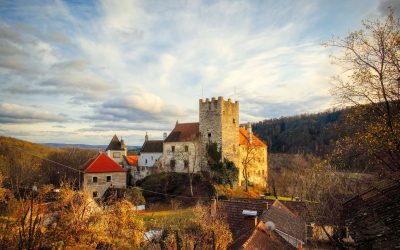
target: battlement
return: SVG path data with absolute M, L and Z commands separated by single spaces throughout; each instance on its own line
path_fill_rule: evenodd
M 234 105 L 238 105 L 239 103 L 239 101 L 235 101 L 233 102 L 231 98 L 229 98 L 226 100 L 221 96 L 217 97 L 219 98 L 212 97 L 210 100 L 209 98 L 203 99 L 199 99 L 199 103 L 201 104 L 216 103 L 222 103 L 229 104 L 227 103 Z

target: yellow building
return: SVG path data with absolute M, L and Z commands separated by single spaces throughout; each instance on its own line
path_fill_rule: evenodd
M 244 185 L 245 177 L 246 175 L 250 183 L 255 184 L 266 187 L 268 174 L 268 166 L 267 149 L 267 145 L 263 142 L 256 136 L 252 133 L 251 124 L 248 124 L 246 128 L 242 127 L 239 128 L 239 160 L 236 165 L 239 169 L 239 185 Z

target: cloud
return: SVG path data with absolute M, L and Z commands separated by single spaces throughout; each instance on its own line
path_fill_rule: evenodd
M 176 120 L 189 122 L 198 120 L 198 98 L 203 97 L 222 96 L 240 100 L 242 122 L 249 120 L 254 121 L 271 117 L 323 110 L 330 105 L 331 101 L 327 92 L 331 75 L 336 74 L 336 68 L 330 64 L 328 52 L 319 44 L 333 33 L 357 29 L 362 17 L 372 9 L 377 12 L 379 3 L 369 0 L 339 4 L 326 4 L 319 1 L 194 1 L 183 0 L 158 2 L 154 1 L 126 0 L 118 1 L 103 0 L 95 1 L 65 2 L 61 1 L 25 2 L 14 1 L 5 3 L 0 11 L 0 101 L 6 103 L 14 103 L 17 98 L 21 107 L 31 107 L 35 105 L 62 110 L 69 118 L 81 122 L 74 127 L 76 140 L 100 140 L 95 138 L 96 132 L 105 136 L 116 129 L 127 133 L 132 130 L 141 135 L 146 130 L 158 131 L 169 130 Z M 381 1 L 379 6 L 385 6 L 392 1 Z M 53 135 L 47 134 L 48 138 L 58 139 Z M 37 134 L 29 138 L 40 138 Z M 26 127 L 32 129 L 34 125 Z
M 165 104 L 159 96 L 141 91 L 136 94 L 132 94 L 127 96 L 114 98 L 104 102 L 104 103 L 99 106 L 95 106 L 93 114 L 83 116 L 83 118 L 90 120 L 102 121 L 125 122 L 134 122 L 140 125 L 141 130 L 145 128 L 143 124 L 147 124 L 149 128 L 153 127 L 164 128 L 173 121 L 182 118 L 190 117 L 190 115 L 197 111 L 182 108 L 178 106 Z M 133 128 L 139 129 L 135 125 Z M 159 125 L 154 126 L 154 123 Z
M 395 14 L 399 17 L 400 17 L 400 1 L 396 0 L 380 0 L 380 2 L 378 8 L 378 9 L 381 14 L 381 15 L 386 16 L 388 13 L 388 8 L 392 8 Z
M 54 114 L 48 111 L 41 109 L 37 107 L 25 107 L 20 105 L 8 103 L 0 103 L 0 123 L 29 123 L 52 122 L 61 122 L 66 119 L 62 115 Z

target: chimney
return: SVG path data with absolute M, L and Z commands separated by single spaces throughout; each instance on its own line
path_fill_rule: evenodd
M 211 200 L 211 204 L 210 211 L 211 217 L 216 217 L 217 209 L 216 199 L 214 198 L 212 199 Z
M 163 139 L 164 141 L 167 137 L 167 133 L 165 131 L 163 134 Z
M 250 122 L 248 122 L 247 126 L 248 136 L 248 140 L 250 144 L 253 142 L 252 135 L 252 127 Z
M 145 139 L 146 143 L 148 140 L 148 135 L 146 131 Z
M 242 211 L 243 219 L 243 224 L 244 228 L 248 229 L 256 227 L 258 223 L 257 211 L 253 210 L 244 210 Z

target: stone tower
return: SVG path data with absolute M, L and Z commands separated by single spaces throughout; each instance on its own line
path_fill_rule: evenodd
M 208 97 L 205 101 L 201 99 L 199 101 L 199 131 L 203 145 L 207 145 L 209 143 L 217 143 L 218 147 L 221 151 L 222 157 L 232 161 L 236 164 L 238 163 L 239 147 L 239 101 L 233 102 L 229 98 L 226 102 L 222 97 L 218 97 L 218 99 L 213 98 L 209 101 Z

